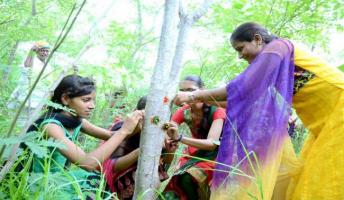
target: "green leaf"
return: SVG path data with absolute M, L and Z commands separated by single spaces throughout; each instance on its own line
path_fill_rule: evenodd
M 339 69 L 344 72 L 344 64 L 340 66 L 339 65 Z
M 25 142 L 25 143 L 29 148 L 32 152 L 34 154 L 38 157 L 40 158 L 47 157 L 48 155 L 48 150 L 46 146 L 42 146 L 35 144 L 37 143 L 31 142 Z

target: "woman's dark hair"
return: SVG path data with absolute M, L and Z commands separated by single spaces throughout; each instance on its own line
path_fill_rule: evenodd
M 93 80 L 87 77 L 83 77 L 78 75 L 66 75 L 59 84 L 54 91 L 53 97 L 51 99 L 52 102 L 57 103 L 62 105 L 62 103 L 61 99 L 63 95 L 67 95 L 70 98 L 78 97 L 80 96 L 87 95 L 95 91 L 95 84 Z M 62 110 L 58 109 L 57 109 L 49 107 L 49 110 L 53 109 L 53 111 L 58 112 Z
M 273 40 L 278 38 L 277 36 L 273 35 L 265 28 L 259 24 L 254 22 L 248 22 L 242 24 L 235 29 L 231 35 L 230 40 L 232 42 L 236 41 L 245 42 L 250 42 L 254 39 L 254 35 L 257 34 L 261 35 L 262 39 L 266 44 L 272 41 Z
M 145 96 L 141 97 L 137 103 L 136 110 L 144 110 L 146 105 L 147 97 L 148 96 Z
M 206 139 L 208 136 L 209 132 L 212 122 L 213 116 L 212 116 L 216 109 L 216 107 L 208 104 L 204 103 L 202 108 L 203 112 L 203 118 L 202 118 L 200 126 L 198 130 L 198 133 L 200 133 L 200 137 L 203 139 Z
M 202 79 L 201 78 L 201 77 L 194 75 L 188 75 L 190 76 L 186 76 L 183 80 L 184 81 L 191 81 L 196 83 L 199 88 L 203 88 L 204 87 L 204 83 Z
M 200 126 L 198 130 L 199 135 L 202 139 L 206 139 L 207 138 L 211 123 L 211 116 L 209 115 L 213 114 L 211 112 L 212 106 L 208 105 L 209 104 L 204 103 L 202 108 L 203 112 L 203 118 L 202 118 Z M 191 81 L 195 83 L 199 88 L 203 88 L 204 87 L 204 83 L 200 76 L 194 75 L 189 75 L 184 78 L 183 81 Z

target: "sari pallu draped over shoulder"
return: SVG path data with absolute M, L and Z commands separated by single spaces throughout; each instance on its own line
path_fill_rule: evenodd
M 294 72 L 294 49 L 292 45 L 288 40 L 276 39 L 266 45 L 244 72 L 227 84 L 227 106 L 226 110 L 227 118 L 224 126 L 221 144 L 219 150 L 212 186 L 212 199 L 270 199 L 273 191 L 273 187 L 276 179 L 281 159 L 283 145 L 288 138 L 287 127 L 288 118 L 290 113 L 293 92 Z

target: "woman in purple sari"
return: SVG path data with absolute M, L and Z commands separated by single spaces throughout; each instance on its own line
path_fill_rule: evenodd
M 272 35 L 261 25 L 254 23 L 244 23 L 234 30 L 231 36 L 231 43 L 241 59 L 245 59 L 249 64 L 246 70 L 229 82 L 225 87 L 209 90 L 203 90 L 192 92 L 179 92 L 174 100 L 177 105 L 184 102 L 207 101 L 227 101 L 226 111 L 227 119 L 225 123 L 212 186 L 212 199 L 307 199 L 339 199 L 344 198 L 344 185 L 344 166 L 340 164 L 344 161 L 343 150 L 336 144 L 340 141 L 344 142 L 344 134 L 337 134 L 344 131 L 343 125 L 344 121 L 343 102 L 344 76 L 338 70 L 330 67 L 323 61 L 295 47 L 290 41 L 278 38 Z M 302 165 L 297 160 L 288 136 L 287 127 L 288 120 L 292 105 L 310 133 L 310 137 L 302 151 Z M 325 119 L 331 119 L 330 123 L 325 124 Z M 326 157 L 335 161 L 325 162 Z M 331 172 L 327 169 L 336 169 Z

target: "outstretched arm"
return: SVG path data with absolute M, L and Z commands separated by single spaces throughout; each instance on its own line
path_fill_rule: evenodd
M 139 148 L 138 148 L 133 151 L 129 153 L 128 154 L 118 158 L 115 165 L 113 165 L 113 171 L 116 172 L 122 171 L 122 170 L 126 169 L 132 165 L 138 160 L 139 152 Z
M 88 170 L 95 170 L 105 159 L 109 158 L 112 153 L 120 144 L 126 137 L 133 133 L 136 126 L 139 120 L 143 118 L 143 113 L 139 111 L 135 111 L 125 120 L 123 125 L 121 129 L 116 132 L 110 139 L 93 151 L 89 153 L 84 152 L 83 150 L 65 136 L 64 131 L 61 127 L 55 124 L 51 123 L 44 126 L 47 135 L 57 140 L 63 144 L 66 148 L 59 149 L 62 154 L 66 157 L 73 163 L 78 165 L 82 168 Z
M 92 136 L 103 140 L 107 140 L 111 137 L 114 132 L 97 126 L 89 122 L 88 120 L 84 119 L 82 121 L 82 131 L 87 134 Z
M 174 103 L 177 105 L 181 105 L 182 103 L 199 102 L 207 102 L 226 101 L 227 93 L 226 87 L 222 87 L 213 89 L 205 90 L 199 90 L 191 92 L 178 92 L 174 99 Z
M 24 67 L 29 68 L 31 68 L 33 65 L 33 59 L 38 49 L 36 45 L 34 45 L 30 50 L 26 58 L 24 63 Z
M 91 123 L 85 119 L 83 119 L 82 124 L 82 131 L 87 134 L 100 139 L 104 140 L 108 140 L 115 132 L 110 130 L 99 127 Z M 140 110 L 134 112 L 140 112 L 142 116 L 144 115 L 144 111 L 138 111 Z M 142 126 L 142 124 L 140 123 L 138 124 Z M 137 128 L 141 128 L 143 127 L 139 127 Z M 135 129 L 136 128 L 132 129 L 135 130 Z
M 226 108 L 227 104 L 227 101 L 208 101 L 207 103 L 211 105 L 214 105 L 218 107 Z

